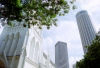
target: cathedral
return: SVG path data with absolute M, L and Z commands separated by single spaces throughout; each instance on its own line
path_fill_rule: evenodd
M 0 35 L 0 68 L 55 68 L 55 64 L 50 60 L 49 56 L 44 53 L 42 49 L 42 42 L 41 31 L 42 30 L 38 29 L 39 28 L 35 26 L 30 28 L 19 26 L 13 27 L 6 25 L 5 25 L 3 30 L 1 34 Z

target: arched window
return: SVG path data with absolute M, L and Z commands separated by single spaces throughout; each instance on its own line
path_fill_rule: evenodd
M 39 60 L 39 42 L 36 42 L 35 51 L 35 59 L 37 63 Z
M 33 38 L 30 45 L 30 51 L 29 56 L 32 60 L 33 58 L 35 47 L 35 38 L 33 36 Z

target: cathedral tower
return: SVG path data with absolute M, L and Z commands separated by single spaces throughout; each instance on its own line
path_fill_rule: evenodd
M 39 64 L 40 62 L 41 64 L 41 53 L 42 55 L 41 51 L 42 53 L 41 49 L 41 45 L 40 47 L 42 41 L 41 34 L 41 30 L 40 30 L 36 27 L 35 26 L 30 28 L 26 28 L 21 26 L 11 27 L 6 25 L 3 30 L 0 36 L 0 68 L 2 67 L 3 68 L 38 68 Z

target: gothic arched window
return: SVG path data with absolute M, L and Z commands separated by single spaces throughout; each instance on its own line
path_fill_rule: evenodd
M 37 63 L 39 60 L 39 42 L 36 42 L 35 51 L 35 59 Z
M 33 38 L 30 45 L 30 51 L 29 56 L 32 60 L 33 58 L 33 57 L 35 49 L 35 38 L 33 36 Z

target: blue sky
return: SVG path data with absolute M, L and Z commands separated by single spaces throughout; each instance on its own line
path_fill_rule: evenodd
M 55 45 L 57 42 L 58 41 L 62 41 L 67 43 L 68 50 L 69 60 L 70 68 L 72 68 L 72 65 L 77 61 L 81 59 L 82 59 L 83 55 L 83 51 L 82 47 L 79 33 L 77 25 L 75 16 L 78 11 L 83 10 L 87 10 L 89 14 L 93 24 L 96 31 L 98 31 L 100 27 L 100 6 L 99 8 L 100 4 L 100 0 L 76 0 L 76 3 L 75 3 L 77 7 L 77 9 L 75 10 L 71 10 L 70 13 L 65 15 L 66 16 L 57 17 L 58 19 L 58 27 L 52 26 L 54 27 L 50 27 L 52 28 L 48 30 L 45 28 L 44 28 L 42 33 L 43 41 L 43 45 L 42 45 L 44 52 L 45 52 L 50 55 L 51 58 L 54 62 L 55 58 Z M 1 29 L 0 31 L 1 33 Z
M 70 68 L 72 68 L 72 65 L 77 61 L 81 59 L 82 59 L 83 55 L 83 51 L 81 42 L 79 33 L 77 25 L 75 16 L 78 11 L 83 10 L 87 10 L 89 14 L 94 27 L 97 33 L 98 29 L 99 31 L 100 25 L 100 6 L 99 8 L 100 4 L 100 1 L 98 0 L 76 0 L 76 3 L 75 3 L 77 7 L 77 9 L 75 10 L 71 10 L 70 13 L 65 15 L 66 16 L 58 17 L 58 27 L 50 27 L 52 28 L 48 30 L 44 28 L 43 33 L 42 31 L 43 41 L 43 48 L 44 52 L 48 53 L 53 61 L 55 60 L 55 48 L 54 48 L 56 43 L 58 42 L 56 41 L 62 41 L 67 43 L 68 50 L 69 60 Z

